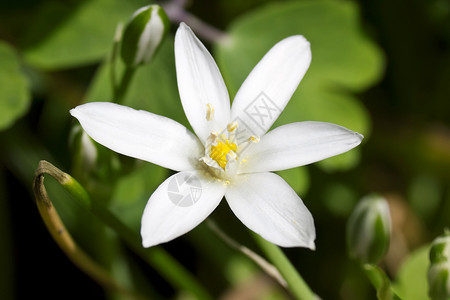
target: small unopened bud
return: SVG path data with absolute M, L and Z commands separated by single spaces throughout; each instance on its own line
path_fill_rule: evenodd
M 450 299 L 450 232 L 446 231 L 444 235 L 437 238 L 432 242 L 429 256 L 430 260 L 430 265 L 428 271 L 429 297 L 433 300 L 446 300 Z
M 89 171 L 93 169 L 96 165 L 98 156 L 98 151 L 96 146 L 89 136 L 86 133 L 79 125 L 75 125 L 72 129 L 69 138 L 69 142 L 73 152 L 73 159 L 75 164 L 77 164 L 79 168 L 85 171 Z
M 141 8 L 134 13 L 125 28 L 123 33 L 121 51 L 121 56 L 125 64 L 130 67 L 135 67 L 150 62 L 153 57 L 159 48 L 169 28 L 169 20 L 163 9 L 158 5 L 150 5 Z
M 347 224 L 347 245 L 350 256 L 358 260 L 362 263 L 376 263 L 384 256 L 388 249 L 390 240 L 391 230 L 391 222 L 388 204 L 384 198 L 378 195 L 373 194 L 365 197 L 357 204 L 350 217 Z

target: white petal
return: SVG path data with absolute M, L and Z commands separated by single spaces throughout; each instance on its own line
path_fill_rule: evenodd
M 230 113 L 230 102 L 227 90 L 219 70 L 213 58 L 205 47 L 186 24 L 181 23 L 175 38 L 175 52 L 177 79 L 180 96 L 185 113 L 192 127 L 199 138 L 204 143 L 211 131 L 219 131 L 225 128 L 229 121 Z M 214 116 L 212 120 L 207 120 L 208 108 L 208 104 L 214 111 Z
M 171 176 L 160 185 L 150 198 L 145 208 L 142 219 L 141 230 L 142 241 L 144 247 L 149 247 L 172 240 L 188 232 L 199 224 L 217 207 L 224 195 L 225 189 L 224 185 L 215 181 L 210 181 L 200 176 L 196 171 L 183 171 Z
M 343 153 L 359 145 L 363 137 L 362 135 L 337 125 L 329 123 L 308 121 L 293 123 L 281 126 L 271 131 L 261 138 L 260 142 L 247 149 L 243 152 L 241 157 L 246 159 L 246 163 L 241 164 L 239 172 L 242 173 L 252 172 L 275 171 L 301 166 Z
M 273 173 L 266 172 L 236 176 L 236 182 L 229 186 L 225 195 L 227 201 L 232 210 L 239 219 L 249 228 L 260 235 L 267 240 L 280 246 L 287 247 L 306 247 L 314 250 L 315 230 L 313 219 L 311 214 L 305 206 L 300 198 L 290 186 L 279 176 Z
M 232 105 L 231 114 L 232 120 L 237 120 L 242 131 L 245 127 L 248 131 L 247 135 L 261 136 L 266 133 L 285 107 L 309 67 L 311 59 L 310 43 L 302 36 L 291 36 L 277 43 L 262 59 L 254 68 L 248 76 L 237 93 Z
M 78 106 L 69 112 L 78 120 L 83 128 L 91 138 L 114 151 L 122 154 L 147 161 L 174 170 L 191 170 L 201 155 L 202 146 L 196 136 L 182 125 L 170 119 L 144 111 L 134 109 L 124 106 L 107 102 L 94 102 Z

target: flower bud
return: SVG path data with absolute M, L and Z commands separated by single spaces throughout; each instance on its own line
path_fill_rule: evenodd
M 153 57 L 160 46 L 162 41 L 168 30 L 169 26 L 169 20 L 163 9 L 158 5 L 150 5 L 141 8 L 134 13 L 128 23 L 125 27 L 122 38 L 121 55 L 122 59 L 127 66 L 134 67 L 150 62 Z
M 450 271 L 450 233 L 447 231 L 444 235 L 437 238 L 432 242 L 429 256 L 430 260 L 430 265 L 428 271 L 429 297 L 433 300 L 445 300 L 450 299 L 450 279 L 449 275 Z
M 94 143 L 91 139 L 86 133 L 79 125 L 75 125 L 72 129 L 69 138 L 69 142 L 73 152 L 73 160 L 76 165 L 77 163 L 79 168 L 85 171 L 89 171 L 95 167 L 97 160 L 98 156 L 98 152 L 96 147 Z
M 391 231 L 391 222 L 388 204 L 384 198 L 376 194 L 372 194 L 365 197 L 357 204 L 350 217 L 347 224 L 347 245 L 350 256 L 358 260 L 362 263 L 377 263 L 385 254 L 389 246 Z

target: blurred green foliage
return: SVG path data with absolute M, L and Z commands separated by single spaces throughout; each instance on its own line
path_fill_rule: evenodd
M 398 272 L 398 280 L 395 289 L 399 296 L 403 299 L 419 300 L 420 299 L 427 299 L 428 295 L 427 273 L 429 265 L 429 246 L 424 246 L 414 251 L 404 263 Z M 412 285 L 415 288 L 411 288 Z
M 217 59 L 232 96 L 236 93 L 238 88 L 252 68 L 275 43 L 288 36 L 302 33 L 310 42 L 313 55 L 311 66 L 288 105 L 274 126 L 305 120 L 325 121 L 341 125 L 366 135 L 370 133 L 370 121 L 366 108 L 351 94 L 366 88 L 382 75 L 383 64 L 381 54 L 378 49 L 361 33 L 357 23 L 358 17 L 357 7 L 351 3 L 341 3 L 333 1 L 301 1 L 284 4 L 275 3 L 254 11 L 235 21 L 230 25 L 229 40 L 217 46 Z M 328 159 L 320 164 L 329 169 L 340 169 L 355 165 L 358 160 L 358 149 L 335 158 Z
M 96 0 L 98 1 L 67 1 L 63 2 L 53 1 L 47 1 L 42 3 L 37 10 L 28 30 L 23 38 L 24 56 L 27 63 L 40 69 L 50 70 L 64 69 L 99 62 L 108 52 L 112 43 L 111 38 L 114 34 L 118 22 L 127 20 L 136 8 L 147 3 L 143 1 Z
M 28 83 L 26 77 L 21 71 L 17 56 L 13 48 L 6 43 L 7 42 L 0 41 L 0 63 L 1 67 L 0 74 L 0 130 L 7 128 L 18 118 L 22 117 L 28 109 L 31 98 Z
M 315 292 L 325 299 L 375 299 L 375 292 L 356 263 L 347 258 L 345 246 L 345 222 L 360 196 L 374 191 L 383 195 L 389 201 L 393 222 L 392 247 L 381 264 L 393 281 L 397 292 L 404 299 L 426 299 L 426 250 L 412 251 L 428 243 L 450 223 L 450 50 L 450 4 L 444 0 L 414 0 L 407 3 L 385 0 L 340 1 L 336 0 L 262 1 L 194 0 L 186 3 L 186 10 L 228 35 L 226 43 L 203 40 L 212 51 L 232 97 L 255 64 L 277 42 L 288 35 L 302 34 L 311 42 L 313 59 L 310 69 L 275 126 L 296 121 L 315 120 L 340 124 L 365 135 L 363 145 L 350 152 L 314 165 L 280 172 L 311 209 L 317 229 L 317 251 L 287 248 L 285 252 Z M 31 181 L 39 160 L 45 159 L 77 178 L 85 187 L 100 210 L 110 213 L 135 235 L 139 232 L 141 213 L 152 191 L 169 175 L 169 171 L 148 163 L 131 161 L 97 145 L 98 158 L 89 169 L 80 165 L 83 158 L 77 157 L 77 143 L 68 143 L 75 123 L 69 116 L 68 110 L 85 101 L 113 101 L 110 74 L 112 66 L 109 57 L 117 24 L 128 20 L 132 12 L 149 2 L 141 0 L 21 1 L 0 4 L 0 230 L 3 247 L 0 253 L 0 299 L 22 299 L 32 290 L 35 298 L 57 299 L 80 298 L 88 294 L 94 298 L 123 299 L 120 294 L 103 290 L 71 265 L 47 234 L 30 195 Z M 177 284 L 173 270 L 188 270 L 197 285 L 204 287 L 214 298 L 237 295 L 249 290 L 260 292 L 254 298 L 265 299 L 286 298 L 286 291 L 266 278 L 259 269 L 243 255 L 229 248 L 204 225 L 152 252 L 135 253 L 129 243 L 86 208 L 80 206 L 50 178 L 46 182 L 52 199 L 69 231 L 80 246 L 107 269 L 117 281 L 151 299 L 184 298 L 193 295 Z M 167 38 L 152 63 L 137 70 L 122 104 L 167 116 L 189 127 L 178 97 L 173 50 L 173 34 Z M 248 233 L 223 202 L 211 217 L 234 239 L 251 248 L 257 248 Z M 178 260 L 180 266 L 148 266 L 145 254 L 156 261 Z M 115 67 L 119 78 L 125 68 L 119 61 Z M 172 33 L 178 25 L 172 22 Z

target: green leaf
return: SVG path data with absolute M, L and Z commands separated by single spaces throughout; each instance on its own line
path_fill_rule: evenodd
M 377 298 L 380 300 L 396 300 L 400 298 L 391 290 L 391 283 L 388 277 L 382 269 L 375 265 L 371 264 L 364 264 L 363 268 L 367 276 L 377 291 Z
M 257 274 L 259 270 L 247 257 L 237 254 L 230 258 L 228 263 L 226 266 L 225 273 L 228 279 L 233 285 L 237 285 L 245 281 L 249 280 Z
M 168 37 L 163 43 L 157 55 L 151 64 L 140 67 L 134 76 L 126 95 L 121 104 L 137 109 L 140 109 L 168 117 L 181 123 L 189 128 L 189 124 L 184 114 L 178 92 L 175 69 L 173 37 Z M 113 101 L 113 95 L 110 77 L 110 66 L 109 62 L 105 62 L 96 75 L 86 97 L 89 102 L 94 101 Z M 118 62 L 117 74 L 121 74 L 124 68 L 122 63 Z
M 427 274 L 429 263 L 429 254 L 430 246 L 425 246 L 412 252 L 400 268 L 397 274 L 397 279 L 394 288 L 401 299 L 416 300 L 420 300 L 429 299 L 428 294 Z
M 350 214 L 358 199 L 356 192 L 349 186 L 341 183 L 335 182 L 331 182 L 323 185 L 321 189 L 322 191 L 322 201 L 325 207 L 332 213 L 336 216 L 344 217 L 347 218 Z
M 387 300 L 391 299 L 390 294 L 390 282 L 385 273 L 378 267 L 375 265 L 367 264 L 363 266 L 367 276 L 377 291 L 377 298 L 380 300 Z
M 13 48 L 3 41 L 0 41 L 0 66 L 1 64 L 0 73 L 0 130 L 6 129 L 27 112 L 31 100 L 28 82 L 26 78 L 20 69 L 18 58 Z
M 439 208 L 440 203 L 443 198 L 443 190 L 444 188 L 437 178 L 431 175 L 427 174 L 420 174 L 413 179 L 409 187 L 408 198 L 414 211 L 425 219 L 430 220 L 436 216 L 436 213 Z
M 275 172 L 279 175 L 300 195 L 302 195 L 306 193 L 308 189 L 310 180 L 309 181 L 309 176 L 308 169 L 306 168 L 294 168 L 292 169 L 291 169 Z
M 79 200 L 74 197 L 52 177 L 48 176 L 45 179 L 45 185 L 50 198 L 64 223 L 71 235 L 81 248 L 100 264 L 105 267 L 110 265 L 117 253 L 116 237 L 107 234 L 106 228 L 102 222 L 90 213 L 81 205 L 73 199 Z
M 330 122 L 338 124 L 366 135 L 370 133 L 370 120 L 367 110 L 353 94 L 364 90 L 380 78 L 383 68 L 383 58 L 378 48 L 360 32 L 358 7 L 351 2 L 321 0 L 307 1 L 271 4 L 246 15 L 232 23 L 228 31 L 229 38 L 216 46 L 217 59 L 231 94 L 235 94 L 249 72 L 270 48 L 279 41 L 288 36 L 302 34 L 310 41 L 312 52 L 312 63 L 304 79 L 288 105 L 274 126 L 292 122 L 310 120 Z M 326 163 L 326 169 L 344 169 L 354 165 L 358 155 L 353 149 L 346 159 L 331 160 Z
M 88 1 L 46 1 L 40 10 L 36 12 L 36 17 L 29 27 L 23 42 L 25 50 L 24 54 L 28 63 L 39 68 L 53 70 L 78 66 L 96 62 L 106 55 L 111 47 L 116 27 L 119 22 L 127 20 L 143 1 L 96 0 Z
M 118 180 L 117 184 L 115 186 L 110 204 L 111 212 L 123 223 L 136 232 L 140 232 L 140 227 L 143 210 L 149 198 L 154 191 L 168 176 L 167 170 L 154 164 L 143 162 L 139 168 L 128 175 Z
M 260 291 L 255 291 L 253 295 L 255 298 L 264 300 L 277 299 L 288 299 L 281 290 L 280 286 L 274 282 L 270 283 L 265 282 L 265 278 L 261 276 L 261 270 L 250 260 L 246 257 L 242 255 L 234 254 L 229 260 L 224 271 L 225 274 L 228 280 L 236 289 L 252 282 L 260 282 L 260 284 L 264 284 L 264 289 Z M 264 278 L 263 281 L 259 278 Z

